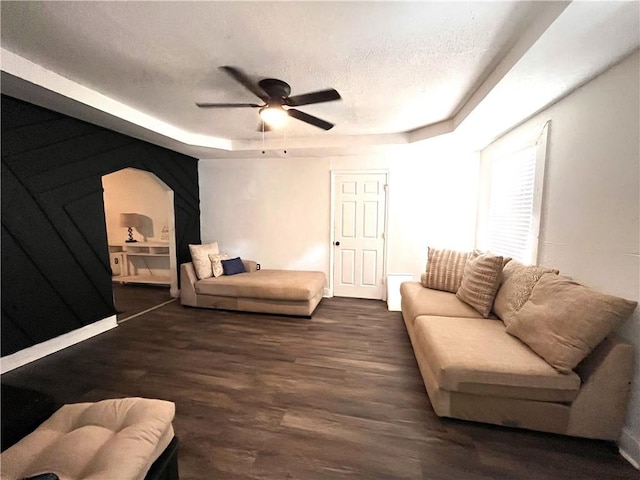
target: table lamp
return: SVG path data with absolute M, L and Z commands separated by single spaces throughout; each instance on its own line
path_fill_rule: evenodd
M 138 214 L 134 213 L 120 213 L 120 226 L 128 228 L 128 239 L 124 242 L 129 243 L 138 242 L 133 237 L 133 233 L 132 229 L 140 226 L 140 218 Z

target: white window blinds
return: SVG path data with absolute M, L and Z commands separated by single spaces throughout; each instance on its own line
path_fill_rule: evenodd
M 537 260 L 543 183 L 549 121 L 544 127 L 536 143 L 510 154 L 498 157 L 493 159 L 491 179 L 491 192 L 489 210 L 489 236 L 488 249 L 495 253 L 511 257 L 525 264 L 536 264 Z

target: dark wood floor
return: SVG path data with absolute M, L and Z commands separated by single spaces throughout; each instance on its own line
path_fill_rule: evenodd
M 117 310 L 117 318 L 118 322 L 126 321 L 131 318 L 151 308 L 155 307 L 171 300 L 170 291 L 169 287 L 152 285 L 126 284 L 116 283 L 113 286 L 114 303 Z
M 638 479 L 638 472 L 621 457 L 612 444 L 437 418 L 430 407 L 400 313 L 388 313 L 383 302 L 335 298 L 322 301 L 312 320 L 183 308 L 177 301 L 130 320 L 111 331 L 4 375 L 1 382 L 45 391 L 63 402 L 91 401 L 124 396 L 158 397 L 176 402 L 177 411 L 174 426 L 180 441 L 179 466 L 182 479 L 334 479 Z

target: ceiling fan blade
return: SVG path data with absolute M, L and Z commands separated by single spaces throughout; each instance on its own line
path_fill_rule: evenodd
M 335 125 L 319 118 L 295 109 L 287 109 L 287 113 L 292 117 L 309 124 L 315 126 L 324 130 L 329 130 Z
M 227 108 L 244 107 L 248 107 L 255 108 L 262 106 L 257 104 L 251 103 L 196 103 L 197 106 L 201 108 Z
M 259 98 L 266 102 L 268 101 L 269 97 L 265 92 L 248 77 L 245 73 L 238 69 L 234 67 L 228 66 L 221 66 L 220 69 L 226 72 L 230 76 Z
M 285 99 L 285 104 L 291 106 L 299 106 L 332 101 L 341 99 L 340 94 L 334 89 L 328 89 L 326 90 L 318 91 L 289 97 Z

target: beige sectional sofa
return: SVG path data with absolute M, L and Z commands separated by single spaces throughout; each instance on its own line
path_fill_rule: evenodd
M 555 348 L 563 355 L 563 345 L 555 347 L 552 341 L 539 345 L 517 325 L 530 310 L 540 316 L 533 323 L 543 326 L 553 315 L 542 314 L 540 295 L 554 296 L 544 292 L 541 277 L 557 291 L 563 290 L 558 285 L 569 283 L 569 291 L 580 301 L 581 292 L 574 292 L 579 286 L 559 276 L 557 272 L 515 263 L 508 270 L 511 276 L 505 281 L 501 271 L 496 287 L 496 296 L 503 287 L 510 297 L 493 297 L 503 305 L 498 310 L 512 322 L 510 327 L 492 311 L 485 316 L 472 306 L 460 299 L 461 295 L 455 290 L 469 269 L 470 260 L 458 261 L 458 266 L 451 263 L 440 272 L 440 284 L 446 278 L 450 292 L 429 287 L 429 267 L 420 282 L 406 282 L 401 285 L 402 313 L 429 398 L 436 414 L 442 416 L 582 437 L 610 440 L 617 440 L 625 420 L 634 360 L 634 348 L 610 333 L 596 345 L 571 371 L 544 348 Z M 622 317 L 629 316 L 637 304 L 616 298 L 621 301 Z M 528 274 L 529 284 L 522 288 L 523 272 Z M 504 306 L 511 302 L 516 304 L 508 315 Z M 533 347 L 518 338 L 515 333 L 528 341 Z M 602 295 L 607 302 L 613 297 Z M 562 334 L 550 333 L 556 338 Z
M 269 270 L 257 270 L 256 262 L 242 259 L 246 272 L 233 275 L 227 275 L 198 279 L 193 262 L 181 264 L 180 293 L 182 305 L 196 307 L 310 317 L 321 300 L 323 296 L 326 279 L 323 272 L 311 271 Z

